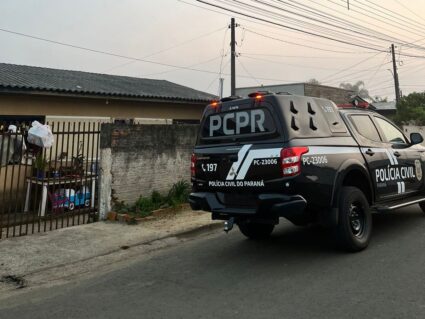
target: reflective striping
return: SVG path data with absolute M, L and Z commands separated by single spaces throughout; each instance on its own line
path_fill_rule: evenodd
M 390 155 L 393 159 L 395 165 L 398 165 L 398 160 L 396 156 L 395 156 L 393 152 L 387 151 L 391 154 Z
M 310 147 L 307 148 L 309 148 L 309 152 L 304 155 L 322 155 L 326 154 L 330 155 L 343 154 L 349 154 L 358 153 L 360 152 L 358 147 L 344 147 L 324 146 L 314 146 Z
M 389 151 L 387 150 L 389 149 L 385 149 L 385 153 L 386 153 L 390 161 L 391 165 L 396 165 L 395 160 L 394 162 L 394 157 L 392 157 Z M 397 163 L 398 165 L 398 162 Z
M 244 179 L 254 159 L 269 158 L 280 158 L 280 154 L 281 148 L 276 148 L 272 149 L 263 149 L 253 150 L 249 151 L 249 152 L 241 167 L 239 172 L 238 172 L 236 180 L 240 180 Z
M 400 194 L 405 193 L 406 189 L 405 188 L 405 182 L 403 181 L 399 181 L 401 182 L 397 182 L 398 194 Z
M 252 144 L 248 144 L 246 145 L 245 145 L 239 150 L 238 155 L 238 160 L 232 164 L 231 168 L 230 169 L 226 178 L 226 180 L 231 180 L 235 178 L 237 174 L 237 172 L 247 153 Z

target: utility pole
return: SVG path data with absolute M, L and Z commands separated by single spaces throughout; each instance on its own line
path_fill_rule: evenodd
M 236 54 L 235 49 L 236 45 L 235 34 L 235 26 L 236 28 L 235 19 L 231 17 L 231 22 L 230 26 L 231 30 L 231 94 L 233 97 L 236 93 L 235 94 L 236 86 L 235 62 Z
M 392 57 L 393 69 L 393 73 L 395 89 L 396 104 L 398 104 L 400 100 L 400 91 L 398 75 L 397 70 L 397 66 L 395 56 L 395 48 L 393 43 L 391 46 Z

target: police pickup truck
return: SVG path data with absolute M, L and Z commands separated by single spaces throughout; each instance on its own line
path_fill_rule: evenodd
M 319 223 L 331 227 L 338 245 L 349 251 L 358 251 L 366 248 L 370 240 L 372 228 L 371 212 L 382 213 L 417 203 L 425 211 L 425 194 L 423 176 L 425 157 L 425 147 L 419 144 L 424 140 L 419 133 L 412 133 L 408 139 L 399 128 L 383 116 L 363 108 L 339 108 L 330 100 L 319 98 L 263 92 L 255 92 L 247 98 L 226 98 L 207 106 L 204 112 L 200 130 L 191 160 L 191 176 L 193 188 L 189 201 L 193 210 L 204 210 L 212 213 L 212 218 L 225 221 L 225 230 L 230 230 L 235 222 L 244 235 L 253 239 L 260 239 L 269 236 L 282 216 L 297 225 Z

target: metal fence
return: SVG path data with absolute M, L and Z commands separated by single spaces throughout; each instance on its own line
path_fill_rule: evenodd
M 100 122 L 56 122 L 48 123 L 54 136 L 54 145 L 50 148 L 41 148 L 27 142 L 27 137 L 30 123 L 10 123 L 0 123 L 0 239 L 10 237 L 18 236 L 92 222 L 97 219 L 99 150 Z

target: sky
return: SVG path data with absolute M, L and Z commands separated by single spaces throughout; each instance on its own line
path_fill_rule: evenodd
M 285 1 L 275 0 L 256 1 L 252 0 L 206 0 L 255 17 L 250 18 L 191 0 L 85 0 L 1 0 L 0 5 L 0 52 L 0 62 L 166 80 L 218 95 L 219 78 L 224 77 L 224 95 L 230 95 L 230 57 L 229 52 L 230 34 L 228 27 L 232 15 L 240 26 L 236 29 L 237 51 L 237 87 L 302 82 L 315 78 L 325 85 L 338 86 L 342 82 L 354 83 L 362 80 L 372 96 L 378 95 L 393 100 L 394 92 L 391 57 L 387 51 L 391 43 L 388 38 L 382 39 L 382 33 L 412 45 L 397 45 L 396 58 L 403 95 L 416 91 L 425 91 L 425 33 L 420 31 L 425 29 L 425 0 L 350 0 L 350 11 L 345 0 L 297 0 L 292 2 L 311 12 L 297 10 L 298 16 L 282 17 L 283 10 L 296 10 Z M 350 28 L 349 23 L 359 25 L 365 29 L 356 37 L 342 34 L 348 31 L 340 29 L 331 33 L 345 44 L 282 27 L 268 21 L 306 31 L 311 18 L 302 18 L 301 14 L 324 12 L 343 19 L 347 24 L 325 20 L 342 28 Z M 6 30 L 113 54 L 114 56 L 51 43 L 3 31 Z M 241 2 L 259 7 L 250 12 L 240 7 Z M 324 25 L 308 30 L 323 33 Z M 371 46 L 375 50 L 358 46 Z M 134 58 L 152 62 L 135 61 Z

